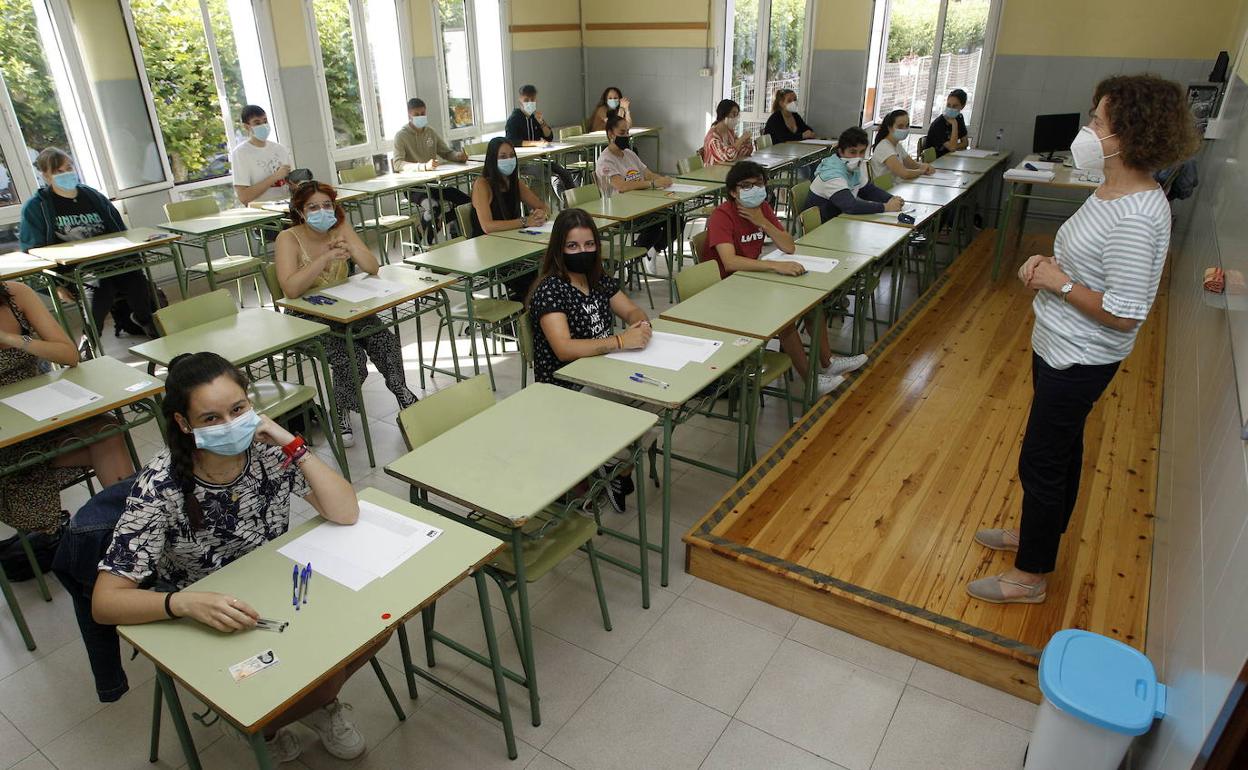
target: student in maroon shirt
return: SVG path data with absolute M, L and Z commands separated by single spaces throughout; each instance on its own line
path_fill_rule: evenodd
M 759 164 L 749 161 L 738 161 L 724 179 L 728 199 L 716 208 L 709 219 L 705 249 L 699 256 L 700 261 L 715 260 L 718 264 L 722 278 L 736 271 L 768 271 L 797 277 L 806 271 L 800 263 L 786 260 L 760 260 L 767 239 L 771 240 L 775 248 L 786 254 L 792 254 L 797 250 L 793 238 L 785 229 L 766 200 L 766 172 Z M 827 374 L 817 374 L 816 392 L 821 395 L 836 388 L 844 379 L 843 375 L 862 366 L 868 360 L 865 355 L 832 359 L 825 326 L 820 329 L 820 364 Z M 790 325 L 777 335 L 782 349 L 791 358 L 794 368 L 803 379 L 811 374 L 805 348 L 795 325 Z

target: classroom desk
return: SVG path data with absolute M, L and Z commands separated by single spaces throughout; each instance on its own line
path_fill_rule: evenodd
M 731 170 L 733 164 L 718 164 L 720 165 L 706 166 L 683 174 L 679 174 L 677 179 L 704 183 L 716 183 L 723 184 L 729 171 Z
M 938 245 L 937 231 L 943 207 L 932 204 L 917 203 L 907 200 L 903 209 L 915 219 L 914 223 L 904 223 L 899 221 L 895 212 L 855 215 L 842 214 L 839 218 L 881 224 L 903 228 L 915 233 L 922 233 L 924 237 L 915 244 L 922 246 L 924 253 L 923 269 L 920 275 L 920 293 L 934 279 L 936 268 L 936 249 Z M 950 241 L 950 262 L 956 256 L 957 244 Z
M 324 522 L 317 516 L 191 585 L 186 590 L 219 592 L 243 598 L 265 617 L 290 622 L 281 634 L 256 630 L 221 634 L 189 618 L 117 627 L 119 635 L 155 664 L 157 671 L 156 704 L 165 701 L 190 769 L 201 767 L 177 689 L 178 682 L 247 738 L 260 768 L 273 768 L 262 731 L 301 695 L 341 671 L 361 651 L 397 629 L 404 635 L 404 622 L 436 603 L 436 599 L 471 574 L 476 584 L 498 701 L 496 711 L 412 665 L 406 644 L 402 654 L 411 697 L 415 698 L 414 673 L 502 721 L 509 757 L 517 756 L 486 584 L 481 569 L 502 550 L 498 540 L 372 488 L 360 491 L 359 498 L 443 530 L 438 537 L 383 578 L 376 579 L 357 592 L 327 578 L 314 576 L 306 604 L 296 613 L 291 610 L 291 560 L 277 549 Z M 266 650 L 274 651 L 279 663 L 237 683 L 228 672 L 230 666 Z M 370 661 L 400 721 L 406 717 L 376 658 Z M 150 761 L 157 761 L 158 721 L 154 730 Z
M 71 382 L 101 396 L 90 404 L 45 420 L 36 420 L 4 403 L 0 403 L 0 448 L 7 448 L 110 412 L 114 423 L 91 435 L 71 437 L 50 451 L 26 453 L 16 462 L 0 468 L 0 479 L 32 467 L 48 463 L 57 457 L 119 434 L 124 436 L 135 468 L 142 467 L 129 436 L 129 430 L 155 419 L 159 425 L 162 421 L 157 399 L 164 390 L 163 381 L 110 357 L 104 356 L 84 361 L 74 367 L 61 368 L 0 387 L 0 399 L 6 399 L 60 381 Z M 0 590 L 11 610 L 27 649 L 34 650 L 36 646 L 17 601 L 2 570 L 0 570 Z M 46 601 L 52 599 L 43 578 L 39 575 L 39 587 Z M 24 538 L 20 541 L 30 557 L 29 544 Z
M 537 260 L 546 249 L 543 243 L 498 236 L 491 234 L 452 243 L 436 249 L 416 253 L 405 258 L 406 263 L 421 268 L 453 275 L 463 279 L 456 285 L 465 295 L 465 309 L 471 334 L 470 345 L 473 361 L 474 374 L 480 373 L 476 336 L 471 330 L 476 318 L 474 293 L 478 291 L 492 291 L 506 281 L 536 271 Z M 454 345 L 453 333 L 449 344 Z
M 765 341 L 777 336 L 781 331 L 813 310 L 811 329 L 818 329 L 822 323 L 822 292 L 798 286 L 788 286 L 775 282 L 759 282 L 733 274 L 661 313 L 661 318 L 729 333 L 753 337 Z M 817 344 L 818 336 L 812 333 L 808 350 L 811 366 L 810 374 L 805 381 L 803 405 L 807 410 L 814 401 L 816 374 L 818 370 Z
M 552 232 L 535 228 L 523 228 L 514 230 L 496 231 L 489 235 L 496 237 L 513 239 L 544 246 L 549 243 Z M 594 224 L 602 231 L 614 226 L 616 221 L 600 217 L 593 217 Z
M 438 275 L 426 270 L 415 270 L 406 265 L 381 265 L 379 278 L 404 285 L 407 289 L 401 292 L 354 303 L 338 300 L 329 305 L 314 304 L 303 298 L 278 300 L 276 304 L 322 320 L 330 324 L 328 333 L 345 340 L 347 360 L 354 361 L 357 332 L 384 333 L 393 327 L 397 336 L 400 323 L 419 318 L 428 312 L 441 310 L 449 315 L 450 305 L 445 289 L 458 281 L 456 276 Z M 376 466 L 362 385 L 357 368 L 352 365 L 350 386 L 356 395 L 370 468 Z M 425 386 L 421 325 L 416 323 L 418 349 L 418 367 L 421 389 Z M 460 379 L 456 348 L 451 344 L 456 380 Z M 322 294 L 319 288 L 308 292 L 305 296 Z M 345 387 L 348 383 L 339 383 L 338 387 Z
M 672 479 L 671 462 L 675 459 L 734 478 L 744 475 L 754 445 L 756 389 L 749 387 L 752 380 L 757 386 L 757 378 L 749 375 L 761 366 L 762 342 L 739 335 L 661 319 L 651 322 L 655 331 L 721 341 L 723 345 L 703 363 L 690 362 L 678 371 L 612 359 L 607 356 L 591 356 L 578 359 L 556 371 L 554 376 L 566 381 L 588 386 L 656 407 L 662 426 L 662 472 L 656 479 L 661 478 L 662 522 L 659 545 L 648 543 L 647 547 L 661 554 L 661 586 L 668 586 Z M 738 466 L 730 471 L 701 461 L 673 453 L 672 441 L 675 428 L 698 414 L 720 417 L 709 413 L 720 396 L 735 385 L 738 389 Z M 667 388 L 633 381 L 629 377 L 637 371 L 667 383 Z M 603 526 L 599 531 L 640 546 L 631 535 Z M 607 554 L 599 557 L 635 572 L 640 568 Z
M 181 353 L 207 351 L 215 352 L 241 368 L 258 361 L 268 359 L 270 374 L 274 380 L 278 379 L 272 356 L 285 351 L 295 350 L 320 363 L 320 368 L 312 367 L 317 390 L 325 411 L 331 418 L 331 426 L 324 426 L 331 449 L 345 477 L 350 481 L 350 473 L 341 436 L 328 359 L 319 337 L 330 330 L 327 325 L 263 308 L 247 308 L 225 317 L 131 347 L 131 352 L 154 365 L 167 367 L 172 359 Z M 299 369 L 300 383 L 303 375 Z
M 804 245 L 834 251 L 860 254 L 878 258 L 883 256 L 907 239 L 909 233 L 907 229 L 840 217 L 836 217 L 798 238 L 796 242 L 799 249 Z
M 23 252 L 11 252 L 0 255 L 0 280 L 20 280 L 40 275 L 44 271 L 54 267 L 55 263 L 42 258 Z
M 160 228 L 183 236 L 173 247 L 186 275 L 187 262 L 182 249 L 199 249 L 208 268 L 206 274 L 211 291 L 217 288 L 210 247 L 215 240 L 220 243 L 224 255 L 229 253 L 227 238 L 234 233 L 243 233 L 249 259 L 257 259 L 254 247 L 258 245 L 263 257 L 267 249 L 260 231 L 264 229 L 276 230 L 280 229 L 281 214 L 263 209 L 250 207 L 241 207 L 192 218 L 167 222 Z M 240 272 L 239 277 L 258 274 L 263 266 L 258 262 Z M 187 285 L 181 285 L 182 296 L 188 296 Z
M 947 170 L 943 170 L 931 175 L 924 175 L 907 181 L 912 184 L 929 185 L 954 188 L 968 189 L 981 179 L 981 175 Z
M 359 204 L 368 197 L 367 193 L 338 186 L 336 190 L 336 201 L 342 204 L 352 222 L 353 229 L 358 232 L 364 229 L 362 212 Z M 252 208 L 260 209 L 281 215 L 284 222 L 289 222 L 289 197 L 284 199 L 264 200 L 254 201 L 248 205 Z
M 140 270 L 144 272 L 154 291 L 150 268 L 161 264 L 173 263 L 179 286 L 186 286 L 186 278 L 181 261 L 172 245 L 183 236 L 148 227 L 140 227 L 87 239 L 33 248 L 28 253 L 55 263 L 60 267 L 47 270 L 44 274 L 53 285 L 59 283 L 73 286 L 83 315 L 83 327 L 90 348 L 96 356 L 104 354 L 100 338 L 88 305 L 85 287 L 88 280 L 97 280 Z M 69 329 L 68 323 L 61 312 L 59 302 L 53 301 L 53 311 L 64 328 Z M 153 296 L 153 308 L 158 307 L 157 298 Z
M 576 206 L 595 217 L 613 220 L 617 225 L 612 229 L 616 236 L 613 240 L 618 243 L 618 249 L 614 247 L 612 253 L 620 255 L 616 267 L 622 286 L 626 277 L 630 236 L 650 226 L 662 224 L 665 229 L 666 242 L 670 243 L 674 224 L 674 209 L 677 199 L 664 196 L 641 195 L 641 191 L 629 191 L 587 201 Z M 675 272 L 669 270 L 669 296 L 675 298 Z M 641 271 L 643 278 L 663 276 L 647 273 L 643 267 Z M 646 280 L 645 286 L 649 297 L 649 284 Z M 651 308 L 654 307 L 652 295 L 650 297 Z
M 907 203 L 914 202 L 945 207 L 951 205 L 968 192 L 965 188 L 948 187 L 932 185 L 919 185 L 909 181 L 896 183 L 886 192 L 903 198 Z
M 698 192 L 676 192 L 663 189 L 648 189 L 633 191 L 640 195 L 662 198 L 673 202 L 672 210 L 675 218 L 676 252 L 674 261 L 669 249 L 668 258 L 669 276 L 674 276 L 677 271 L 683 268 L 685 239 L 684 233 L 691 214 L 698 213 L 701 209 L 715 206 L 719 203 L 724 192 L 724 186 L 720 183 L 693 182 L 689 180 L 675 179 L 676 184 L 698 184 L 702 190 Z M 674 278 L 669 285 L 669 301 L 676 302 Z M 698 255 L 690 255 L 696 264 Z M 708 212 L 699 216 L 710 216 Z
M 913 202 L 907 199 L 903 210 L 915 218 L 914 223 L 903 223 L 898 218 L 898 212 L 886 212 L 875 214 L 841 214 L 838 218 L 895 226 L 911 230 L 921 229 L 934 217 L 940 213 L 943 207 L 933 204 Z M 893 189 L 888 192 L 896 194 Z
M 623 449 L 634 445 L 656 421 L 656 415 L 555 385 L 535 383 L 434 438 L 386 466 L 386 472 L 425 492 L 456 502 L 475 512 L 468 518 L 431 504 L 425 505 L 449 517 L 497 536 L 500 525 L 511 545 L 520 617 L 517 644 L 526 674 L 522 678 L 509 671 L 507 676 L 528 688 L 533 725 L 540 725 L 540 702 L 533 651 L 532 630 L 522 547 L 526 538 L 541 537 L 546 528 L 569 516 L 578 516 L 582 497 L 563 505 L 556 502 L 610 461 Z M 634 448 L 632 463 L 635 469 L 638 510 L 645 511 L 640 448 Z M 648 547 L 639 547 L 643 605 L 649 607 Z M 638 541 L 647 543 L 645 514 L 638 516 Z M 595 480 L 588 495 L 600 494 L 606 481 Z M 486 517 L 490 522 L 478 522 L 477 517 Z
M 1015 201 L 1021 201 L 1018 226 L 1014 247 L 1017 251 L 1023 234 L 1030 201 L 1034 200 L 1076 206 L 1082 205 L 1084 198 L 1074 199 L 1032 194 L 1035 187 L 1092 192 L 1100 186 L 1104 177 L 1103 172 L 1091 174 L 1059 164 L 1054 170 L 1054 177 L 1051 181 L 1013 180 L 1003 177 L 1003 184 L 1008 186 L 1005 203 L 999 219 L 992 273 L 994 279 L 998 277 L 1003 257 L 1003 249 L 1007 231 L 1010 226 Z M 1033 154 L 1024 158 L 1024 163 L 1037 160 L 1040 156 Z
M 472 164 L 449 164 L 431 171 L 414 171 L 394 172 L 358 181 L 339 183 L 338 188 L 363 193 L 367 198 L 358 205 L 368 205 L 372 213 L 372 219 L 364 219 L 365 214 L 361 213 L 361 225 L 363 230 L 372 230 L 377 251 L 382 264 L 389 263 L 385 246 L 382 198 L 391 195 L 395 197 L 396 210 L 400 205 L 399 194 L 418 187 L 437 186 L 448 183 L 452 180 L 480 173 L 480 167 Z M 416 229 L 420 221 L 419 212 L 413 212 L 412 228 Z
M 561 141 L 593 148 L 596 160 L 597 153 L 609 143 L 605 130 L 599 130 L 564 138 Z M 644 127 L 632 126 L 628 132 L 631 139 L 649 138 L 654 140 L 654 156 L 656 160 L 661 158 L 660 149 L 662 127 Z
M 934 161 L 930 164 L 939 169 L 982 174 L 990 172 L 1008 158 L 1009 152 L 999 152 L 991 156 L 983 158 L 962 155 L 957 152 L 945 154 Z

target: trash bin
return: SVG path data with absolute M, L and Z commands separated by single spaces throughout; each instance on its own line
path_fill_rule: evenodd
M 1139 651 L 1113 639 L 1083 630 L 1067 629 L 1055 634 L 1044 649 L 1039 668 L 1039 684 L 1044 697 L 1037 716 L 1025 763 L 1025 770 L 1117 770 L 1133 738 L 1148 731 L 1154 719 L 1164 716 L 1167 690 L 1157 679 L 1152 662 Z

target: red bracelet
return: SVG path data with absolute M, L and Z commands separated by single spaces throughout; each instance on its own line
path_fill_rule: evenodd
M 293 440 L 281 448 L 288 460 L 293 459 L 296 453 L 301 449 L 305 447 L 305 442 L 302 436 L 296 435 Z

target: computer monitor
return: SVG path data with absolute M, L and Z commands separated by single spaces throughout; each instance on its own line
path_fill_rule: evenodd
M 1044 160 L 1055 160 L 1053 153 L 1067 151 L 1081 128 L 1082 118 L 1081 113 L 1037 115 L 1035 119 L 1032 152 L 1045 155 Z

